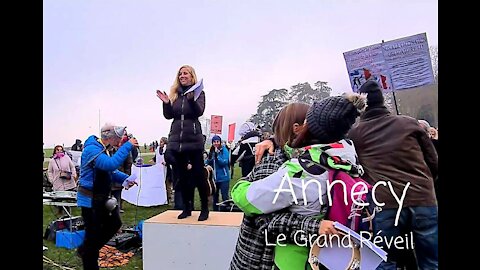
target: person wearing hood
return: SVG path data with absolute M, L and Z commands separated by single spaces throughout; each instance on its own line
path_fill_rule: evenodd
M 124 137 L 125 131 L 125 127 L 115 126 L 111 124 L 106 124 L 101 129 L 101 138 L 92 135 L 86 140 L 84 150 L 81 157 L 81 173 L 77 190 L 77 204 L 81 209 L 81 215 L 84 221 L 85 227 L 85 237 L 83 242 L 77 250 L 77 254 L 81 257 L 84 269 L 99 269 L 98 263 L 99 251 L 113 236 L 120 228 L 122 223 L 119 214 L 116 210 L 118 204 L 111 194 L 111 187 L 113 183 L 120 183 L 127 189 L 135 184 L 136 175 L 129 176 L 118 170 L 130 153 L 132 148 L 138 145 L 137 139 L 133 138 L 123 143 L 113 155 L 110 153 L 114 146 L 118 146 Z
M 215 183 L 217 188 L 216 189 L 215 194 L 213 194 L 213 210 L 218 212 L 219 192 L 220 192 L 222 196 L 222 200 L 225 201 L 229 199 L 229 184 L 230 180 L 229 163 L 229 152 L 225 145 L 222 145 L 222 141 L 220 136 L 216 135 L 212 138 L 212 145 L 210 151 L 208 155 L 207 164 L 211 166 L 214 170 Z
M 202 89 L 199 95 L 195 98 L 195 91 L 189 91 L 197 82 L 197 78 L 194 68 L 185 64 L 178 71 L 168 96 L 164 91 L 156 90 L 157 96 L 163 103 L 163 115 L 168 120 L 173 119 L 170 130 L 168 140 L 167 150 L 171 152 L 176 162 L 173 167 L 174 173 L 178 178 L 183 201 L 183 210 L 177 219 L 183 219 L 191 216 L 194 202 L 194 191 L 197 186 L 201 201 L 201 211 L 197 221 L 202 221 L 207 220 L 209 215 L 208 202 L 208 193 L 206 185 L 202 180 L 205 176 L 203 171 L 204 165 L 203 155 L 204 147 L 204 141 L 200 122 L 198 118 L 203 115 L 205 108 L 205 93 Z
M 83 149 L 82 141 L 80 139 L 76 139 L 76 140 L 75 144 L 72 145 L 71 150 L 74 151 L 82 151 Z
M 254 149 L 256 144 L 260 142 L 262 134 L 256 128 L 255 124 L 251 122 L 246 122 L 240 127 L 239 134 L 241 138 L 234 149 L 232 150 L 231 159 L 232 164 L 238 161 L 241 167 L 242 177 L 246 177 L 252 170 L 255 165 Z

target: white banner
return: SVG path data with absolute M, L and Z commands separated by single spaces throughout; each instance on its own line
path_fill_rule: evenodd
M 141 167 L 137 167 L 136 165 L 132 165 L 131 173 L 137 175 L 137 181 L 138 185 L 135 185 L 129 189 L 122 191 L 122 199 L 134 205 L 141 206 L 154 206 L 168 204 L 165 185 L 166 171 L 166 167 L 158 163 L 154 165 L 148 165 L 146 164 Z
M 381 85 L 384 91 L 392 91 L 392 85 L 388 71 L 388 67 L 385 62 L 381 44 L 375 44 L 370 46 L 343 53 L 346 61 L 348 74 L 353 91 L 356 93 L 362 84 L 372 77 Z
M 383 43 L 382 49 L 385 60 L 388 65 L 393 83 L 394 89 L 398 90 L 411 88 L 435 83 L 434 79 L 429 49 L 426 33 L 416 35 L 391 41 Z
M 384 91 L 401 90 L 435 83 L 433 73 L 426 33 L 372 45 L 343 53 L 346 62 L 347 70 L 353 91 L 357 92 L 359 88 L 364 82 L 370 78 L 374 79 L 380 84 Z

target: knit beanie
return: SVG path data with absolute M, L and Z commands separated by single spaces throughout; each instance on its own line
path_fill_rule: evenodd
M 307 112 L 306 119 L 309 132 L 321 143 L 330 143 L 338 141 L 344 138 L 346 134 L 350 129 L 356 119 L 365 108 L 366 99 L 365 95 L 355 93 L 339 96 L 333 96 L 314 102 Z
M 222 140 L 220 136 L 216 135 L 215 134 L 212 138 L 212 143 L 215 141 L 220 141 L 221 143 Z
M 378 107 L 384 106 L 384 99 L 382 91 L 380 85 L 374 80 L 369 80 L 363 84 L 360 88 L 358 92 L 361 93 L 366 93 L 367 95 L 367 105 L 369 108 Z

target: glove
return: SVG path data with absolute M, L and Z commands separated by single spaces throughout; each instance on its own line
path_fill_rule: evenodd
M 136 174 L 133 174 L 131 175 L 125 179 L 123 183 L 122 184 L 123 187 L 128 190 L 128 189 L 134 185 L 138 185 L 139 184 L 135 181 L 137 178 Z

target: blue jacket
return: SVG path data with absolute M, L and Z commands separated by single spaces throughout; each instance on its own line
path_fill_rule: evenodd
M 228 149 L 223 145 L 220 151 L 217 156 L 217 158 L 212 157 L 211 159 L 208 159 L 208 165 L 212 166 L 214 168 L 215 174 L 215 182 L 221 182 L 230 181 L 229 162 L 229 157 L 230 155 Z
M 112 157 L 108 156 L 105 152 L 106 149 L 104 145 L 98 141 L 98 137 L 92 135 L 85 142 L 81 158 L 81 162 L 79 182 L 79 186 L 91 190 L 93 189 L 94 171 L 92 164 L 98 169 L 110 172 L 110 181 L 116 182 L 122 184 L 128 175 L 118 170 L 128 156 L 133 146 L 130 142 L 124 143 Z M 77 205 L 80 207 L 92 208 L 92 199 L 77 191 Z M 91 163 L 95 160 L 95 163 Z

